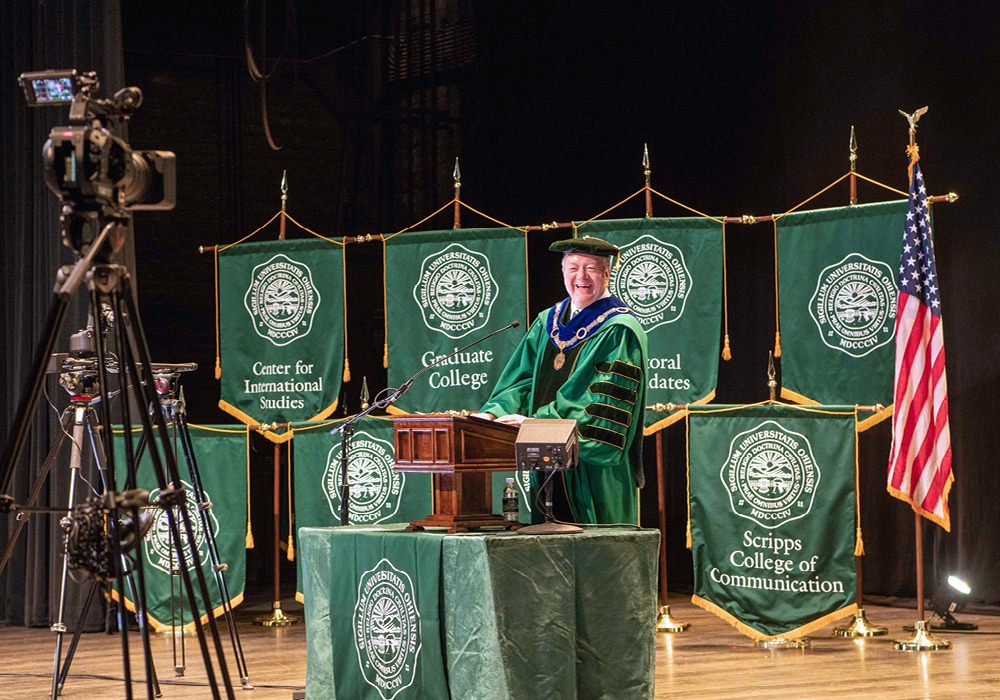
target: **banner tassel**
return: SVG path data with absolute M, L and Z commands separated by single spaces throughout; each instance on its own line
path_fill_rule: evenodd
M 862 535 L 862 531 L 860 527 L 856 527 L 856 544 L 854 554 L 856 557 L 860 556 L 864 556 L 864 545 Z
M 387 341 L 384 346 L 383 366 L 384 368 L 388 368 L 388 346 Z
M 349 361 L 345 356 L 344 365 L 343 382 L 348 384 L 351 380 L 351 377 L 349 365 Z
M 780 331 L 776 331 L 775 335 L 775 339 L 774 358 L 781 358 L 781 336 Z
M 246 440 L 247 449 L 246 456 L 247 478 L 247 519 L 246 528 L 245 549 L 254 549 L 255 545 L 252 530 L 250 500 L 250 432 L 248 428 Z
M 693 545 L 692 542 L 692 534 L 691 521 L 692 520 L 688 519 L 686 527 L 686 549 L 691 550 Z
M 731 355 L 729 336 L 727 332 L 724 337 L 724 345 L 722 353 L 722 359 L 726 361 L 731 360 L 732 354 Z
M 221 364 L 219 356 L 216 356 L 215 371 L 215 379 L 221 379 Z

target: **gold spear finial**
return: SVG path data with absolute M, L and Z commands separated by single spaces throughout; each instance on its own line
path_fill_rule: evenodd
M 281 182 L 281 187 L 282 197 L 281 197 L 283 204 L 287 201 L 288 194 L 287 170 L 283 170 L 283 174 Z
M 850 132 L 849 154 L 850 168 L 851 171 L 856 171 L 857 154 L 858 150 L 854 124 L 853 126 L 852 124 Z
M 367 379 L 366 375 L 363 379 L 360 395 L 361 403 L 361 409 L 366 411 L 369 407 L 369 403 L 370 397 L 369 390 L 367 384 Z
M 649 179 L 651 174 L 649 153 L 648 148 L 648 144 L 644 142 L 644 147 L 642 163 L 644 170 L 644 175 L 647 181 L 647 186 L 649 183 Z
M 453 174 L 454 186 L 457 198 L 461 185 L 461 176 L 459 162 L 459 158 L 456 156 L 455 163 Z
M 767 377 L 768 379 L 767 384 L 769 392 L 769 399 L 772 401 L 776 400 L 776 388 L 777 386 L 776 375 L 773 352 L 769 350 L 768 357 Z

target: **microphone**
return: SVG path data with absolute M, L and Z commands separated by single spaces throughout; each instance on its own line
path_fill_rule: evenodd
M 432 363 L 422 368 L 385 398 L 375 400 L 363 411 L 339 426 L 331 430 L 329 434 L 343 433 L 346 437 L 354 422 L 376 410 L 384 409 L 393 403 L 409 389 L 417 378 L 430 369 L 439 365 L 458 354 L 478 344 L 499 333 L 519 326 L 520 322 L 515 320 L 503 327 L 481 337 L 447 355 L 443 356 Z M 345 514 L 344 504 L 348 501 L 342 496 L 342 510 Z M 389 391 L 388 387 L 378 394 L 381 395 Z M 347 524 L 342 514 L 342 524 Z
M 499 333 L 519 326 L 520 322 L 515 320 L 505 326 L 475 340 L 461 348 L 459 348 L 450 353 L 439 358 L 430 364 L 422 368 L 415 374 L 401 385 L 388 399 L 386 405 L 391 404 L 410 388 L 414 381 L 425 372 L 441 364 L 454 357 L 460 353 L 478 344 Z

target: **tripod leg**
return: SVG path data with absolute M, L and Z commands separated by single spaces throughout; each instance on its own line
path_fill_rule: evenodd
M 40 496 L 52 467 L 61 449 L 62 444 L 66 438 L 72 419 L 72 409 L 68 407 L 63 413 L 61 420 L 61 430 L 38 474 L 24 506 L 30 507 L 34 506 Z M 4 571 L 8 562 L 12 556 L 21 532 L 28 521 L 27 513 L 20 513 L 15 528 L 11 534 L 3 554 L 0 558 L 0 574 Z
M 100 586 L 98 582 L 94 581 L 86 598 L 84 604 L 79 613 L 77 623 L 64 661 L 63 662 L 57 678 L 56 691 L 55 695 L 61 695 L 80 637 L 82 633 L 83 622 L 86 618 L 93 601 Z
M 66 519 L 71 518 L 72 510 L 76 504 L 76 489 L 81 467 L 82 443 L 84 436 L 84 422 L 86 415 L 86 408 L 82 406 L 76 406 L 73 413 L 74 418 L 70 462 L 70 486 Z M 58 609 L 56 621 L 51 628 L 56 635 L 56 643 L 55 647 L 52 692 L 52 700 L 57 697 L 59 688 L 58 683 L 61 660 L 63 639 L 66 629 L 64 622 L 66 593 L 68 578 L 68 560 L 64 551 Z
M 227 567 L 222 563 L 214 533 L 207 512 L 211 507 L 205 496 L 183 405 L 175 413 L 175 424 L 179 429 L 181 444 L 191 477 L 193 490 L 206 540 L 207 545 L 234 653 L 241 684 L 245 690 L 253 687 L 249 682 L 249 674 L 230 601 L 231 599 L 224 573 Z
M 133 386 L 144 394 L 143 406 L 152 406 L 157 431 L 161 439 L 164 460 L 160 460 L 157 450 L 150 444 L 150 452 L 161 489 L 167 486 L 168 480 L 179 489 L 181 482 L 176 460 L 170 446 L 164 415 L 155 392 L 155 380 L 152 373 L 152 365 L 138 310 L 127 284 L 127 277 L 123 277 L 123 288 L 112 293 L 115 308 L 119 310 L 123 304 L 133 322 L 128 327 L 119 327 L 125 358 L 122 367 L 134 378 Z M 206 672 L 214 697 L 219 696 L 214 666 L 200 615 L 198 601 L 186 558 L 183 554 L 179 559 L 182 577 L 198 637 Z M 168 516 L 168 524 L 174 542 L 181 543 L 180 528 L 183 527 L 187 545 L 190 549 L 192 562 L 200 561 L 191 517 L 186 507 L 182 489 L 176 494 L 179 498 L 180 522 Z M 230 699 L 234 695 L 215 618 L 209 613 L 208 624 L 211 633 L 222 682 Z M 204 573 L 199 566 L 192 566 L 202 599 L 207 602 L 210 598 Z M 144 430 L 153 435 L 154 427 L 149 416 L 140 411 Z
M 64 321 L 70 297 L 56 295 L 53 299 L 45 324 L 41 341 L 37 347 L 31 377 L 23 393 L 15 414 L 17 418 L 0 462 L 5 471 L 0 482 L 0 494 L 6 494 L 9 490 L 12 478 L 26 441 L 35 412 L 38 400 L 42 392 L 46 370 L 60 330 Z

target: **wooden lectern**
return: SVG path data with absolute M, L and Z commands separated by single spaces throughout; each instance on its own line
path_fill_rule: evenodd
M 409 530 L 427 527 L 446 527 L 450 533 L 488 526 L 507 527 L 511 524 L 492 512 L 492 471 L 513 471 L 515 467 L 515 444 L 518 428 L 483 419 L 442 414 L 398 417 L 394 419 L 395 470 L 432 473 L 434 493 L 434 511 L 423 520 L 411 521 Z

